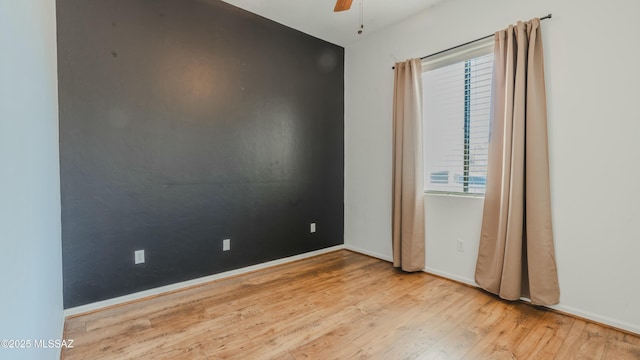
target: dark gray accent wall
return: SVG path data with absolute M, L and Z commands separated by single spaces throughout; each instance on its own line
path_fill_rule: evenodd
M 174 0 L 57 0 L 57 14 L 64 289 L 64 306 L 68 308 L 336 245 L 343 243 L 343 177 L 344 49 L 218 1 Z M 145 249 L 146 264 L 134 265 L 134 250 Z M 231 251 L 222 252 L 222 239 L 231 238 Z M 309 233 L 310 222 L 317 222 L 317 233 Z

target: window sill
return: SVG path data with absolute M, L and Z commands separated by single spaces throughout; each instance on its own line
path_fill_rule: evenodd
M 424 194 L 426 196 L 433 196 L 452 197 L 473 198 L 484 198 L 486 194 L 466 193 L 451 192 L 437 191 L 426 191 L 425 189 Z

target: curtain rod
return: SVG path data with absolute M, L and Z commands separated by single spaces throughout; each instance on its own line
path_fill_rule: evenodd
M 458 45 L 452 47 L 441 51 L 424 56 L 420 58 L 422 60 L 444 53 L 448 51 L 456 49 L 473 43 L 495 36 L 495 34 L 490 34 L 474 40 Z M 553 18 L 551 13 L 539 19 L 542 21 L 543 20 L 549 19 Z M 392 69 L 395 69 L 395 66 L 393 66 Z

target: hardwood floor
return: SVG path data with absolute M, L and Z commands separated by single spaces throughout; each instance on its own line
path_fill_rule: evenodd
M 93 359 L 370 359 L 640 359 L 640 337 L 520 303 L 507 303 L 476 289 L 424 273 L 408 274 L 393 269 L 389 263 L 344 250 L 327 254 L 207 284 L 197 287 L 68 319 L 65 326 L 65 339 L 74 339 L 74 348 L 64 351 L 64 360 Z

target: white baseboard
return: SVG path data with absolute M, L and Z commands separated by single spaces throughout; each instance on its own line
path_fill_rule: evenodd
M 454 280 L 458 282 L 466 284 L 474 287 L 478 287 L 474 280 L 459 276 L 435 269 L 429 267 L 425 267 L 424 272 L 442 277 L 447 279 Z
M 573 307 L 560 304 L 552 306 L 548 306 L 548 308 L 552 309 L 584 319 L 593 321 L 597 323 L 604 324 L 610 326 L 614 328 L 620 329 L 636 334 L 640 335 L 640 325 L 636 324 L 633 324 L 622 321 L 604 316 L 599 315 L 586 311 L 581 310 Z
M 379 259 L 390 262 L 394 262 L 392 257 L 373 252 L 349 245 L 344 244 L 344 249 L 349 250 Z
M 344 244 L 322 249 L 288 257 L 246 267 L 203 277 L 147 290 L 134 293 L 102 301 L 100 301 L 64 310 L 64 316 L 67 317 L 97 310 L 111 306 L 120 304 L 181 289 L 214 281 L 254 271 L 303 259 L 335 251 L 344 249 Z

